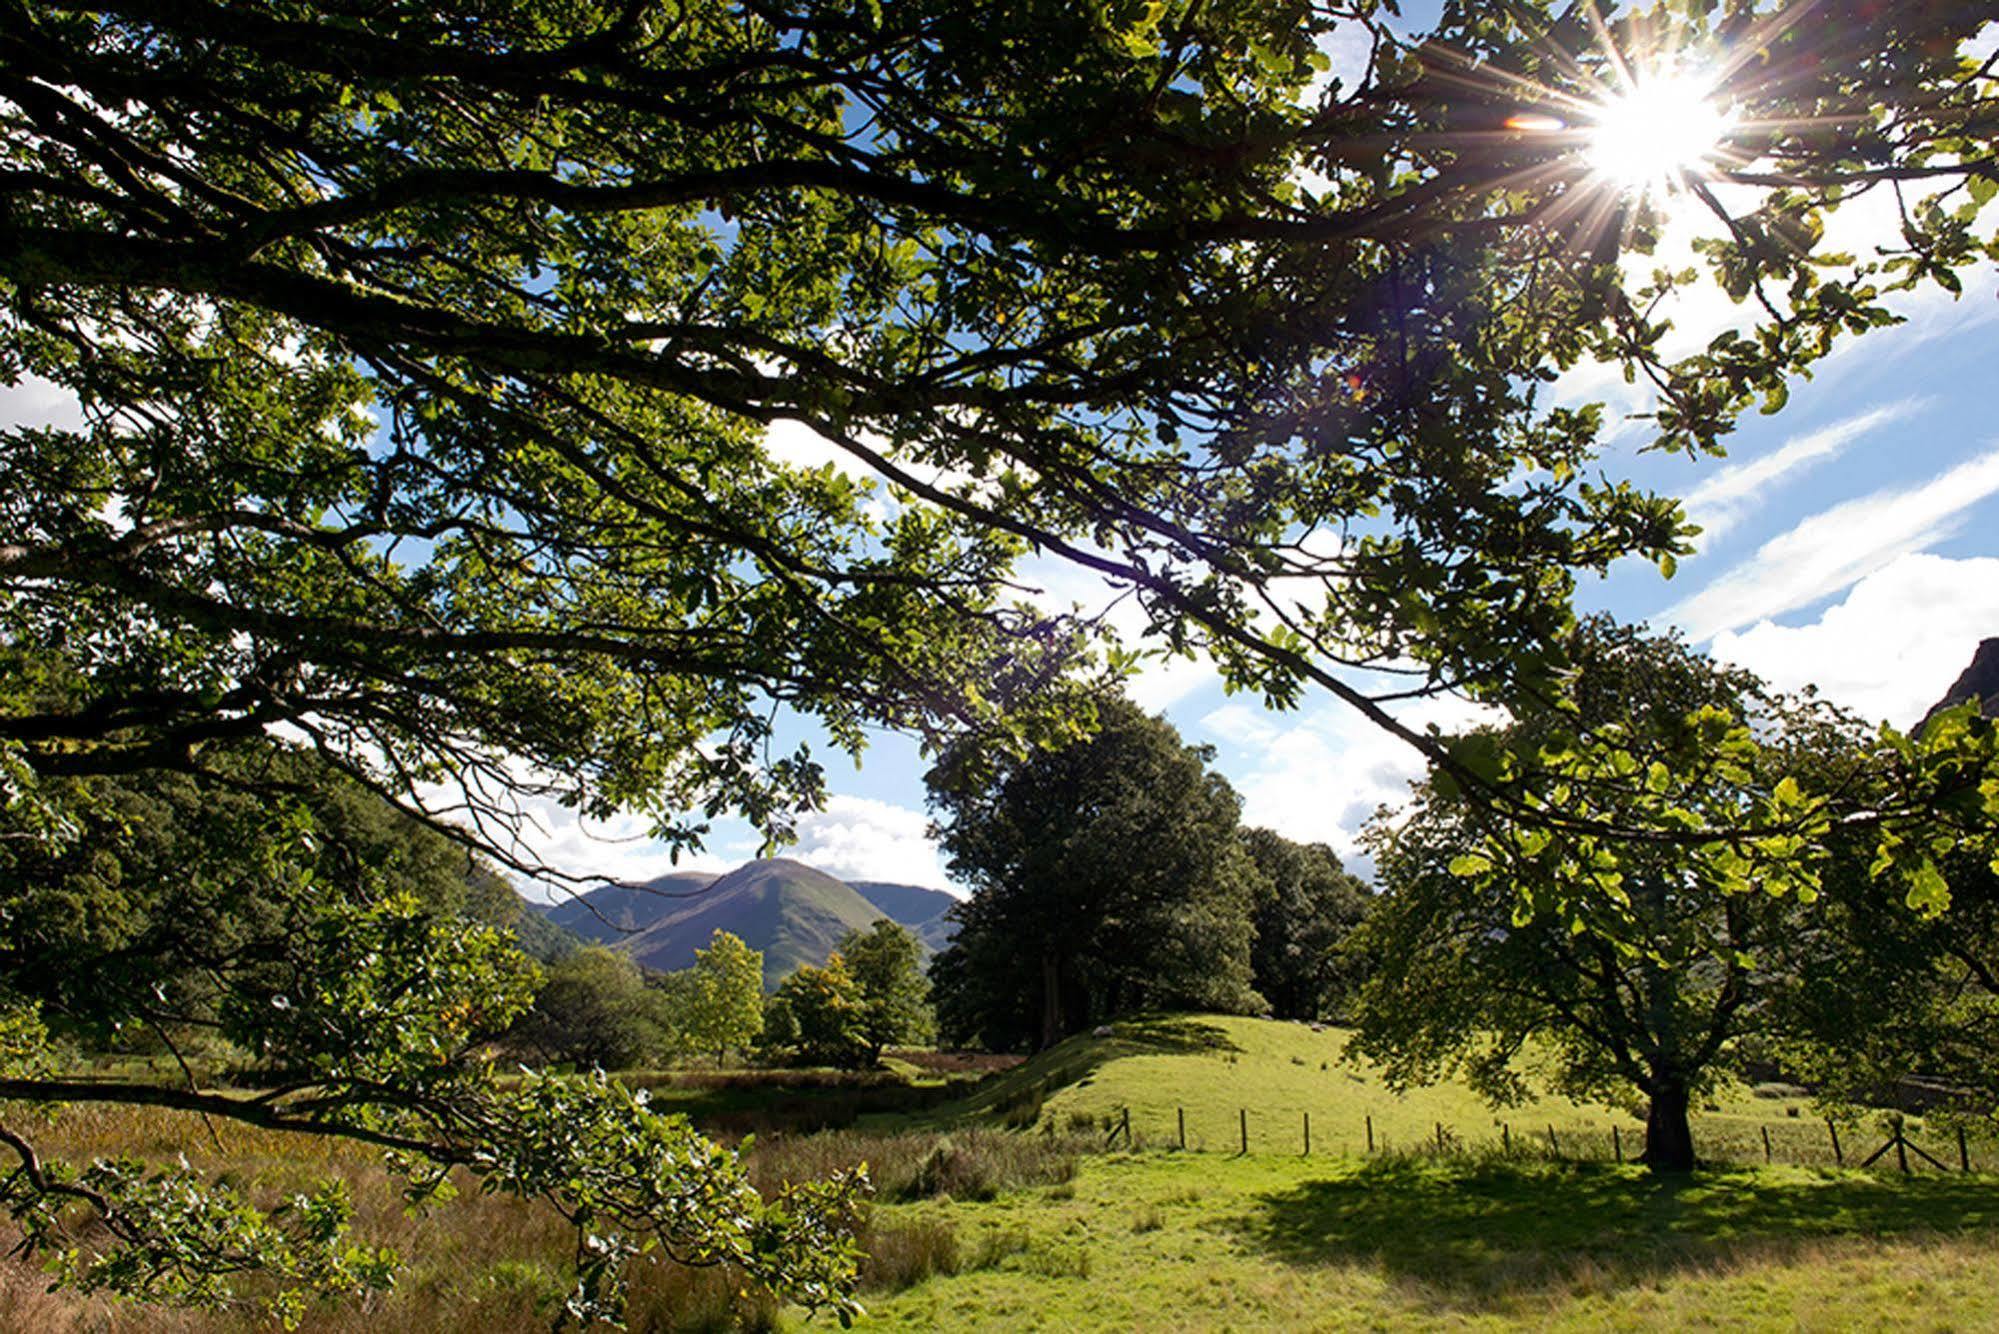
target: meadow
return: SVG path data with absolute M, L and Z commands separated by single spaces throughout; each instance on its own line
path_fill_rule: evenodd
M 1456 1085 L 1393 1094 L 1366 1068 L 1341 1059 L 1342 1034 L 1301 1025 L 1216 1017 L 1158 1017 L 1075 1039 L 1015 1069 L 990 1071 L 972 1096 L 938 1106 L 935 1075 L 903 1069 L 919 1090 L 898 1110 L 882 1111 L 883 1079 L 840 1101 L 832 1077 L 777 1076 L 758 1095 L 755 1076 L 648 1077 L 680 1109 L 728 1123 L 757 1101 L 856 1118 L 844 1130 L 761 1134 L 749 1156 L 764 1183 L 867 1162 L 878 1189 L 865 1225 L 864 1329 L 1855 1328 L 1972 1329 L 1999 1325 L 1999 1181 L 1986 1175 L 1832 1167 L 1823 1123 L 1789 1090 L 1732 1090 L 1699 1116 L 1695 1133 L 1718 1164 L 1688 1180 L 1659 1179 L 1610 1159 L 1610 1126 L 1635 1146 L 1636 1122 L 1552 1097 L 1496 1114 Z M 546 1329 L 565 1284 L 572 1239 L 544 1208 L 472 1194 L 414 1216 L 367 1153 L 139 1108 L 64 1113 L 51 1147 L 75 1156 L 129 1152 L 225 1164 L 258 1192 L 287 1192 L 330 1174 L 352 1182 L 362 1232 L 393 1246 L 409 1261 L 393 1292 L 312 1311 L 306 1329 L 441 1334 Z M 164 1313 L 45 1293 L 41 1275 L 15 1260 L 0 1275 L 0 1329 L 218 1334 L 263 1328 L 252 1313 Z M 632 1329 L 810 1328 L 800 1312 L 778 1310 L 726 1272 L 658 1265 L 636 1276 Z M 1846 1126 L 1849 1150 L 1880 1137 L 1865 1123 Z M 1243 1112 L 1249 1113 L 1250 1153 L 1238 1153 Z M 1129 1114 L 1134 1145 L 1109 1134 Z M 1312 1155 L 1299 1142 L 1306 1113 L 1313 1121 Z M 1781 1161 L 1760 1161 L 1767 1128 Z M 1188 1125 L 1188 1150 L 1176 1147 L 1179 1113 Z M 1374 1121 L 1376 1151 L 1365 1153 L 1365 1119 Z M 1934 1128 L 1916 1136 L 1940 1150 Z

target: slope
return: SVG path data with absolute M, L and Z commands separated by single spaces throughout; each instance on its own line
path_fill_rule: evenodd
M 944 914 L 960 900 L 945 891 L 897 883 L 854 880 L 848 882 L 853 889 L 890 919 L 914 929 Z
M 1117 1022 L 1108 1037 L 1078 1034 L 1016 1068 L 967 1100 L 923 1116 L 924 1122 L 1025 1118 L 1039 1100 L 1041 1124 L 1100 1123 L 1129 1109 L 1132 1131 L 1143 1143 L 1175 1145 L 1182 1114 L 1189 1149 L 1237 1149 L 1246 1125 L 1251 1152 L 1300 1152 L 1308 1112 L 1314 1153 L 1364 1152 L 1371 1127 L 1377 1149 L 1418 1147 L 1435 1141 L 1439 1124 L 1452 1143 L 1498 1145 L 1502 1122 L 1510 1134 L 1545 1143 L 1551 1127 L 1563 1148 L 1609 1158 L 1613 1124 L 1628 1154 L 1643 1140 L 1640 1120 L 1544 1092 L 1525 1106 L 1494 1111 L 1463 1085 L 1454 1082 L 1397 1093 L 1385 1086 L 1374 1066 L 1345 1056 L 1348 1033 L 1338 1029 L 1315 1031 L 1305 1024 L 1215 1015 L 1165 1015 Z M 1779 1157 L 1795 1161 L 1831 1157 L 1827 1131 L 1801 1097 L 1766 1098 L 1739 1088 L 1693 1119 L 1696 1143 L 1703 1154 L 1759 1159 L 1766 1127 Z
M 1988 638 L 1979 643 L 1971 662 L 1942 698 L 1926 713 L 1918 731 L 1937 713 L 1968 700 L 1979 700 L 1982 714 L 1988 717 L 1999 717 L 1999 638 Z
M 690 895 L 697 895 L 719 879 L 715 872 L 673 872 L 639 886 L 609 885 L 560 901 L 544 910 L 548 920 L 583 939 L 600 944 L 616 944 L 685 906 Z
M 706 946 L 715 930 L 727 930 L 763 952 L 765 985 L 770 987 L 803 964 L 822 964 L 848 930 L 865 930 L 885 914 L 846 883 L 788 858 L 752 862 L 711 883 L 698 897 L 685 901 L 618 946 L 647 968 L 672 972 L 692 965 L 695 950 Z

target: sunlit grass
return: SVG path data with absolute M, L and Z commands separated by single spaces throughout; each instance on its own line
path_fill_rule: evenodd
M 1301 1153 L 1308 1114 L 1314 1155 L 1366 1152 L 1371 1122 L 1375 1151 L 1435 1146 L 1439 1125 L 1452 1147 L 1548 1146 L 1550 1129 L 1559 1155 L 1612 1158 L 1615 1144 L 1634 1157 L 1642 1143 L 1643 1125 L 1636 1115 L 1547 1094 L 1522 1107 L 1494 1110 L 1461 1084 L 1449 1083 L 1395 1094 L 1370 1064 L 1346 1056 L 1346 1030 L 1229 1016 L 1166 1016 L 1116 1024 L 1111 1037 L 1078 1036 L 991 1083 L 970 1100 L 920 1116 L 865 1119 L 864 1125 L 930 1125 L 961 1115 L 998 1119 L 1021 1109 L 1035 1089 L 1041 1092 L 1040 1124 L 1105 1126 L 1129 1111 L 1132 1131 L 1140 1145 L 1177 1147 L 1183 1116 L 1189 1150 L 1233 1152 L 1240 1148 L 1245 1112 L 1251 1153 Z M 1831 1136 L 1802 1095 L 1760 1097 L 1740 1086 L 1725 1090 L 1694 1118 L 1697 1147 L 1707 1156 L 1734 1161 L 1761 1161 L 1766 1129 L 1778 1161 L 1834 1164 Z M 1847 1129 L 1843 1149 L 1872 1148 L 1881 1137 L 1869 1130 Z M 1928 1147 L 1955 1162 L 1955 1150 L 1934 1139 Z
M 1683 1328 L 1984 1328 L 1999 1319 L 1999 1194 L 1985 1178 L 1890 1179 L 1835 1169 L 1751 1168 L 1674 1183 L 1657 1181 L 1635 1167 L 1395 1155 L 1370 1161 L 1156 1154 L 1090 1160 L 1071 1188 L 953 1209 L 960 1236 L 1011 1235 L 1017 1254 L 979 1272 L 936 1278 L 876 1302 L 862 1328 L 984 1329 Z M 1080 1283 L 1039 1271 L 1026 1257 L 1059 1247 L 1089 1279 Z
M 1999 1327 L 1999 1187 L 1992 1178 L 1838 1171 L 1820 1165 L 1723 1168 L 1675 1183 L 1607 1162 L 1612 1123 L 1636 1151 L 1637 1122 L 1554 1098 L 1496 1115 L 1459 1087 L 1391 1094 L 1371 1069 L 1343 1061 L 1344 1033 L 1239 1018 L 1165 1017 L 1070 1043 L 981 1090 L 956 1124 L 928 1109 L 829 1134 L 762 1136 L 751 1161 L 759 1185 L 813 1178 L 866 1160 L 879 1189 L 866 1231 L 865 1327 L 918 1329 L 1721 1328 Z M 475 1194 L 412 1217 L 371 1153 L 337 1141 L 296 1138 L 149 1109 L 73 1110 L 39 1135 L 49 1153 L 73 1158 L 120 1152 L 223 1168 L 264 1199 L 337 1174 L 353 1183 L 359 1233 L 394 1246 L 409 1262 L 393 1293 L 314 1310 L 308 1330 L 458 1334 L 544 1330 L 569 1279 L 573 1239 L 558 1217 L 538 1205 Z M 180 1315 L 46 1293 L 39 1273 L 0 1266 L 0 1329 L 73 1334 L 243 1334 L 266 1327 L 250 1314 Z M 635 1276 L 631 1329 L 819 1328 L 775 1307 L 725 1271 L 654 1267 Z M 1791 1089 L 1734 1090 L 1696 1122 L 1706 1153 L 1758 1163 L 1765 1128 L 1780 1154 L 1831 1162 L 1825 1131 Z M 1126 1107 L 1142 1151 L 1087 1154 Z M 1015 1103 L 1031 1112 L 1032 1130 L 1001 1130 L 999 1111 Z M 1879 1140 L 1870 1128 L 1847 1128 L 1849 1160 Z M 1191 1154 L 1175 1149 L 1177 1108 L 1187 1111 Z M 1251 1155 L 1238 1158 L 1239 1108 L 1249 1111 Z M 1565 1161 L 1544 1157 L 1546 1126 L 1555 1126 Z M 1303 1112 L 1313 1118 L 1313 1157 L 1300 1155 Z M 1516 1154 L 1499 1154 L 1499 1119 L 1513 1128 Z M 1359 1153 L 1370 1115 L 1378 1152 Z M 1454 1152 L 1433 1153 L 1439 1120 Z

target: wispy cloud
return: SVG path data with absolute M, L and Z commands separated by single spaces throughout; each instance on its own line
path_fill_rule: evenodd
M 1852 443 L 1886 423 L 1918 413 L 1930 400 L 1909 398 L 1840 420 L 1820 429 L 1792 439 L 1762 457 L 1721 469 L 1687 494 L 1682 502 L 1691 520 L 1704 528 L 1700 545 L 1707 550 L 1764 503 L 1770 487 L 1781 479 L 1836 457 Z
M 1860 497 L 1813 516 L 1763 545 L 1755 555 L 1666 612 L 1663 618 L 1682 627 L 1696 643 L 1793 610 L 1847 587 L 1893 562 L 1898 556 L 1954 535 L 1971 508 L 1999 491 L 1999 448 L 1994 448 L 1918 487 Z

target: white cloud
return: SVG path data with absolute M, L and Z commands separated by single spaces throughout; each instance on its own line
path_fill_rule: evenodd
M 1822 511 L 1764 544 L 1755 555 L 1666 612 L 1663 619 L 1681 626 L 1695 643 L 1785 613 L 1834 593 L 1887 566 L 1899 556 L 1953 535 L 1973 506 L 1999 490 L 1999 449 L 1993 449 L 1926 483 L 1906 490 L 1878 492 Z
M 774 460 L 799 470 L 813 470 L 830 464 L 838 472 L 858 481 L 873 481 L 874 472 L 848 451 L 802 422 L 788 418 L 774 421 L 767 427 L 763 442 L 764 451 Z
M 1842 601 L 1831 606 L 1813 623 L 1788 628 L 1764 621 L 1744 631 L 1719 634 L 1710 648 L 1717 658 L 1744 666 L 1778 687 L 1792 691 L 1814 684 L 1829 698 L 1868 719 L 1908 727 L 1939 699 L 1969 662 L 1980 640 L 1999 634 L 1999 559 L 1984 557 L 1954 560 L 1925 553 L 1904 555 L 1859 581 Z
M 1891 420 L 1913 415 L 1927 405 L 1927 400 L 1907 399 L 1837 421 L 1823 428 L 1789 440 L 1780 447 L 1752 461 L 1731 465 L 1713 474 L 1685 496 L 1683 502 L 1691 520 L 1704 528 L 1699 543 L 1706 550 L 1763 504 L 1768 488 L 1780 479 L 1836 457 L 1853 442 Z
M 1126 648 L 1137 649 L 1155 645 L 1160 641 L 1144 636 L 1149 622 L 1136 597 L 1095 571 L 1060 557 L 1042 555 L 1020 565 L 1016 580 L 1026 588 L 1026 600 L 1050 613 L 1074 613 L 1088 618 L 1100 615 Z M 1204 657 L 1149 659 L 1125 687 L 1130 698 L 1148 712 L 1164 711 L 1216 678 L 1213 662 Z
M 798 820 L 798 844 L 782 853 L 842 879 L 885 881 L 936 888 L 948 885 L 938 849 L 927 833 L 928 821 L 922 812 L 884 801 L 856 796 L 836 795 L 829 798 L 824 809 L 804 815 Z
M 83 425 L 81 403 L 68 389 L 38 376 L 24 375 L 13 384 L 0 385 L 0 429 L 11 427 L 36 427 L 75 430 Z
M 1340 83 L 1343 96 L 1351 97 L 1365 82 L 1373 52 L 1373 35 L 1365 24 L 1345 21 L 1317 39 L 1318 48 L 1330 61 L 1328 69 L 1311 80 L 1305 91 L 1304 99 L 1307 105 L 1315 105 L 1335 80 Z
M 1338 701 L 1327 701 L 1295 714 L 1276 714 L 1231 701 L 1202 717 L 1198 726 L 1227 750 L 1221 767 L 1244 800 L 1243 823 L 1268 828 L 1296 841 L 1327 843 L 1352 868 L 1365 870 L 1365 855 L 1357 839 L 1362 828 L 1381 806 L 1398 807 L 1408 799 L 1411 784 L 1425 775 L 1428 765 L 1417 750 Z M 1496 711 L 1457 698 L 1440 697 L 1406 704 L 1394 711 L 1402 723 L 1420 729 L 1433 723 L 1446 734 L 1498 718 Z
M 1999 22 L 1988 22 L 1974 37 L 1966 42 L 1961 49 L 1964 56 L 1969 59 L 1980 62 L 1990 59 L 1994 54 L 1999 54 Z

